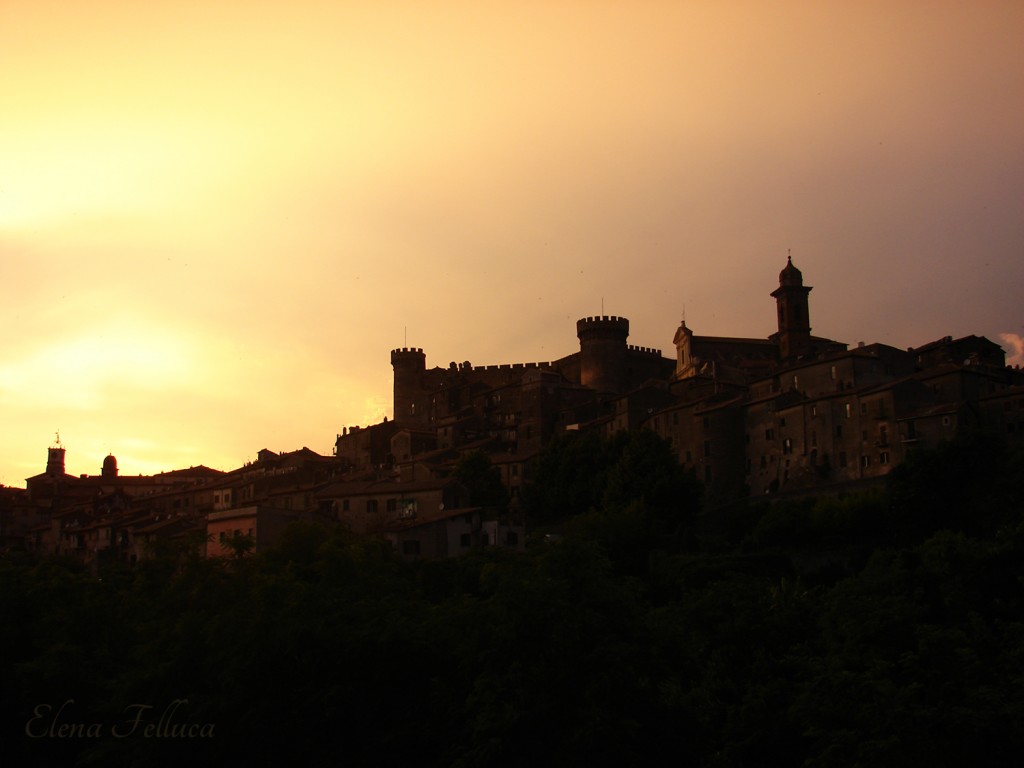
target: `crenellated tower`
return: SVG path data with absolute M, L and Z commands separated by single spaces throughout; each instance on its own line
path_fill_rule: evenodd
M 577 323 L 577 333 L 580 343 L 580 383 L 604 393 L 620 393 L 625 389 L 628 380 L 627 341 L 629 333 L 629 322 L 627 318 L 615 316 L 599 316 L 579 319 Z
M 791 257 L 787 257 L 787 264 L 779 274 L 779 287 L 770 294 L 777 301 L 778 331 L 772 338 L 779 346 L 780 357 L 784 360 L 795 358 L 809 353 L 811 348 L 811 329 L 809 319 L 808 295 L 812 288 L 803 284 L 802 273 L 792 263 Z
M 424 395 L 425 354 L 422 348 L 408 348 L 404 347 L 391 350 L 391 361 L 394 376 L 393 417 L 394 421 L 427 424 L 429 420 Z

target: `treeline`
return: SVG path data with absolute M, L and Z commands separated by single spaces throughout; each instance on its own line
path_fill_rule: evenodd
M 222 563 L 164 555 L 130 570 L 110 566 L 92 574 L 70 562 L 7 557 L 0 561 L 0 678 L 5 764 L 134 766 L 266 764 L 379 766 L 690 765 L 698 766 L 1017 765 L 1024 750 L 1024 458 L 980 439 L 917 455 L 893 472 L 886 488 L 864 495 L 749 506 L 731 511 L 713 535 L 698 516 L 700 485 L 675 465 L 665 444 L 642 433 L 606 442 L 575 434 L 555 442 L 544 454 L 525 504 L 540 533 L 524 555 L 487 549 L 446 561 L 404 563 L 383 544 L 312 524 L 294 525 L 275 550 Z

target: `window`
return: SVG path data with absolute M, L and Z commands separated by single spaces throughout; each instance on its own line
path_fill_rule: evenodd
M 369 499 L 366 503 L 366 513 L 376 513 L 378 510 L 378 503 L 376 499 Z
M 792 383 L 793 389 L 797 389 L 799 388 L 799 384 L 798 375 L 794 374 L 792 378 Z
M 837 438 L 841 438 L 843 436 L 842 425 L 837 425 L 836 428 L 836 436 Z
M 786 418 L 781 416 L 780 421 L 780 427 L 785 427 L 786 425 Z
M 342 502 L 342 511 L 348 512 L 350 507 L 350 503 L 349 499 L 343 499 Z
M 817 414 L 817 406 L 818 405 L 814 404 L 811 407 L 811 416 L 816 418 Z
M 888 434 L 887 425 L 881 425 L 879 429 L 879 440 L 882 445 L 888 445 Z
M 885 451 L 880 453 L 879 461 L 881 465 L 889 465 L 889 453 Z
M 848 402 L 844 404 L 845 418 L 849 419 L 852 415 L 852 409 L 851 404 Z
M 866 468 L 870 466 L 870 457 L 866 455 L 862 455 L 860 464 L 862 468 Z
M 835 365 L 832 365 L 830 369 L 830 376 L 833 381 L 837 379 L 837 369 Z
M 386 504 L 387 512 L 392 513 L 397 512 L 397 499 L 393 498 L 387 500 Z
M 711 440 L 704 440 L 704 457 L 711 457 Z
M 791 454 L 793 450 L 792 441 L 789 437 L 783 440 L 783 450 L 784 454 Z
M 847 467 L 847 456 L 845 451 L 841 451 L 839 454 L 839 467 L 843 468 Z
M 860 413 L 862 416 L 867 415 L 868 410 L 867 403 L 865 402 L 861 402 L 860 405 Z
M 811 437 L 810 443 L 812 448 L 817 446 L 817 439 L 816 432 L 812 430 L 811 434 L 810 439 Z
M 765 431 L 765 439 L 768 440 L 773 440 L 774 438 L 774 429 L 770 428 Z

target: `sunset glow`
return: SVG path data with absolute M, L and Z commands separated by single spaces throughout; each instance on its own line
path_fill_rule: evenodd
M 423 346 L 429 366 L 551 360 L 576 350 L 575 319 L 605 311 L 631 318 L 631 343 L 671 350 L 681 312 L 696 333 L 765 337 L 775 329 L 771 292 L 790 249 L 810 286 L 813 331 L 844 342 L 877 341 L 905 348 L 949 335 L 981 334 L 1002 345 L 1013 364 L 1022 359 L 1024 260 L 1024 5 L 1017 0 L 863 2 L 411 2 L 165 2 L 9 0 L 0 6 L 0 297 L 5 339 L 0 356 L 0 484 L 18 485 L 44 468 L 47 447 L 59 429 L 70 473 L 97 473 L 107 452 L 127 475 L 205 464 L 225 471 L 251 460 L 259 449 L 330 452 L 337 432 L 390 415 L 390 348 Z

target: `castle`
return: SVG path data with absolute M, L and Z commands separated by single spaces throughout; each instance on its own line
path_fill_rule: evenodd
M 776 332 L 761 338 L 698 336 L 683 321 L 674 333 L 675 358 L 664 357 L 657 349 L 629 345 L 629 319 L 616 316 L 583 317 L 576 323 L 579 350 L 555 361 L 478 366 L 466 362 L 428 369 L 423 348 L 392 349 L 394 380 L 394 419 L 363 429 L 345 430 L 336 441 L 336 454 L 358 467 L 389 467 L 410 479 L 430 475 L 429 458 L 439 452 L 480 447 L 492 455 L 514 497 L 528 475 L 530 460 L 551 437 L 566 430 L 597 430 L 608 435 L 623 429 L 651 429 L 670 442 L 679 460 L 704 482 L 709 510 L 752 496 L 819 491 L 861 485 L 883 477 L 915 448 L 932 445 L 972 428 L 992 429 L 1014 438 L 1024 430 L 1021 371 L 1006 367 L 1003 348 L 983 337 L 945 338 L 916 348 L 900 349 L 882 344 L 847 344 L 811 334 L 809 293 L 800 270 L 788 259 L 770 296 L 776 301 Z

